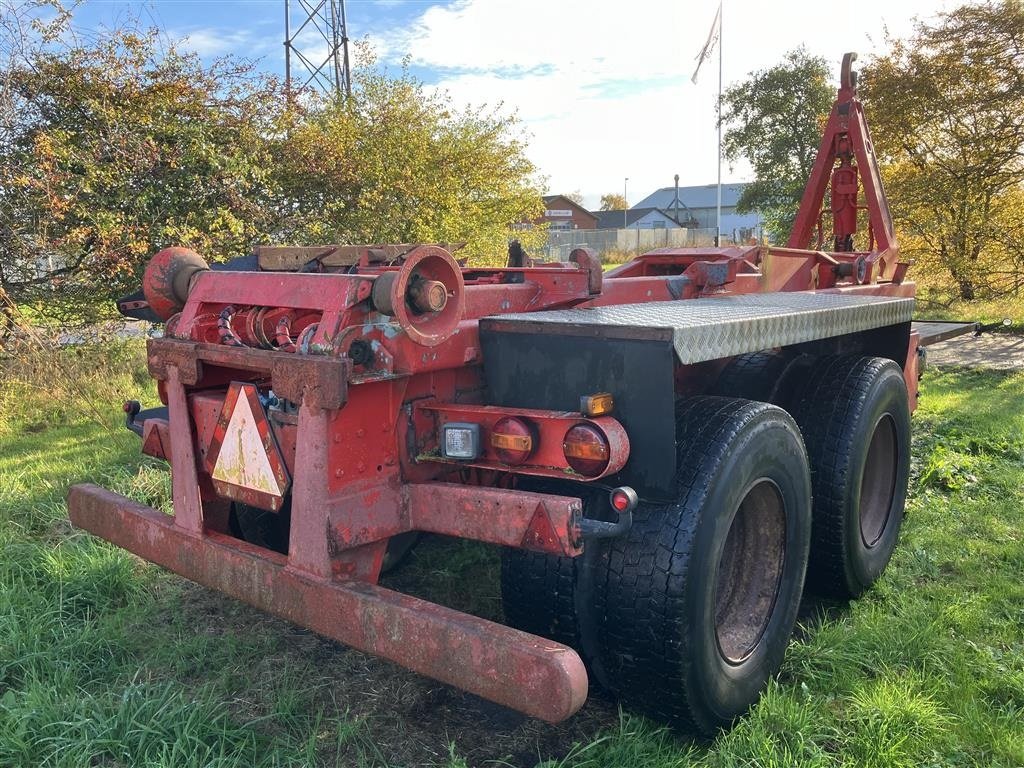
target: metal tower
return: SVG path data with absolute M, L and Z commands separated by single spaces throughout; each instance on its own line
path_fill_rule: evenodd
M 338 97 L 350 97 L 351 90 L 347 27 L 344 0 L 285 0 L 285 71 L 287 92 L 291 95 L 293 87 L 304 88 L 311 86 Z M 325 56 L 323 46 L 325 42 L 327 47 Z

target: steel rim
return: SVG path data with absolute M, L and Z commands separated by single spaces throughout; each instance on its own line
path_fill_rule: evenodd
M 889 519 L 896 488 L 898 450 L 895 421 L 890 414 L 884 414 L 876 424 L 869 445 L 860 490 L 859 521 L 861 537 L 865 546 L 870 548 L 876 545 L 882 537 Z
M 766 477 L 753 482 L 738 507 L 728 532 L 718 566 L 715 589 L 715 632 L 720 655 L 729 663 L 738 664 L 750 656 L 760 641 L 771 619 L 781 584 L 785 550 L 786 523 L 784 502 L 776 484 Z

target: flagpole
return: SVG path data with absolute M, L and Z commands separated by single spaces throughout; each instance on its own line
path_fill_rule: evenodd
M 721 176 L 722 160 L 722 108 L 723 50 L 724 44 L 722 30 L 722 21 L 724 9 L 724 0 L 720 3 L 718 16 L 719 24 L 718 46 L 719 51 L 718 106 L 718 143 L 717 160 L 718 164 L 717 171 L 717 214 L 716 237 L 716 246 L 721 248 L 722 223 L 721 219 L 722 197 L 722 180 Z
M 721 171 L 722 167 L 722 113 L 723 73 L 722 18 L 724 1 L 720 0 L 716 15 L 707 39 L 697 58 L 697 65 L 691 78 L 691 82 L 696 84 L 700 67 L 709 56 L 713 47 L 717 43 L 719 50 L 718 97 L 718 112 L 717 185 L 716 226 L 715 247 L 721 247 L 721 240 L 722 228 L 721 223 L 722 189 Z

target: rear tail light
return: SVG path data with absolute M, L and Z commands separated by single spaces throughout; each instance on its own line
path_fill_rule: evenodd
M 504 417 L 495 424 L 491 432 L 491 446 L 498 460 L 507 465 L 518 465 L 524 463 L 534 450 L 534 437 L 533 430 L 528 423 L 521 419 L 510 417 Z
M 580 474 L 587 477 L 594 477 L 600 475 L 608 466 L 610 455 L 610 449 L 607 439 L 603 433 L 594 426 L 587 424 L 578 424 L 567 431 L 563 440 L 563 452 L 570 467 Z

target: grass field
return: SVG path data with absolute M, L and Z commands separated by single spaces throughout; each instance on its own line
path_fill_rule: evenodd
M 1010 327 L 996 325 L 994 330 L 1003 331 L 1010 331 L 1017 334 L 1024 332 L 1024 296 L 1007 296 L 999 298 L 966 302 L 954 298 L 948 292 L 923 289 L 918 291 L 914 318 L 925 320 L 953 320 L 976 321 L 988 324 L 1000 324 L 1006 319 L 1010 319 Z
M 916 421 L 915 457 L 908 517 L 894 562 L 878 587 L 852 606 L 805 600 L 800 628 L 780 675 L 751 714 L 712 742 L 693 741 L 626 713 L 597 693 L 578 716 L 557 728 L 534 723 L 303 631 L 183 581 L 68 526 L 63 500 L 68 483 L 88 479 L 167 509 L 168 475 L 158 464 L 139 457 L 137 439 L 119 426 L 119 403 L 128 396 L 154 401 L 140 346 L 128 344 L 0 360 L 0 766 L 534 765 L 567 766 L 1024 766 L 1024 373 L 928 372 Z M 390 582 L 491 618 L 500 617 L 495 551 L 479 545 L 428 540 Z

